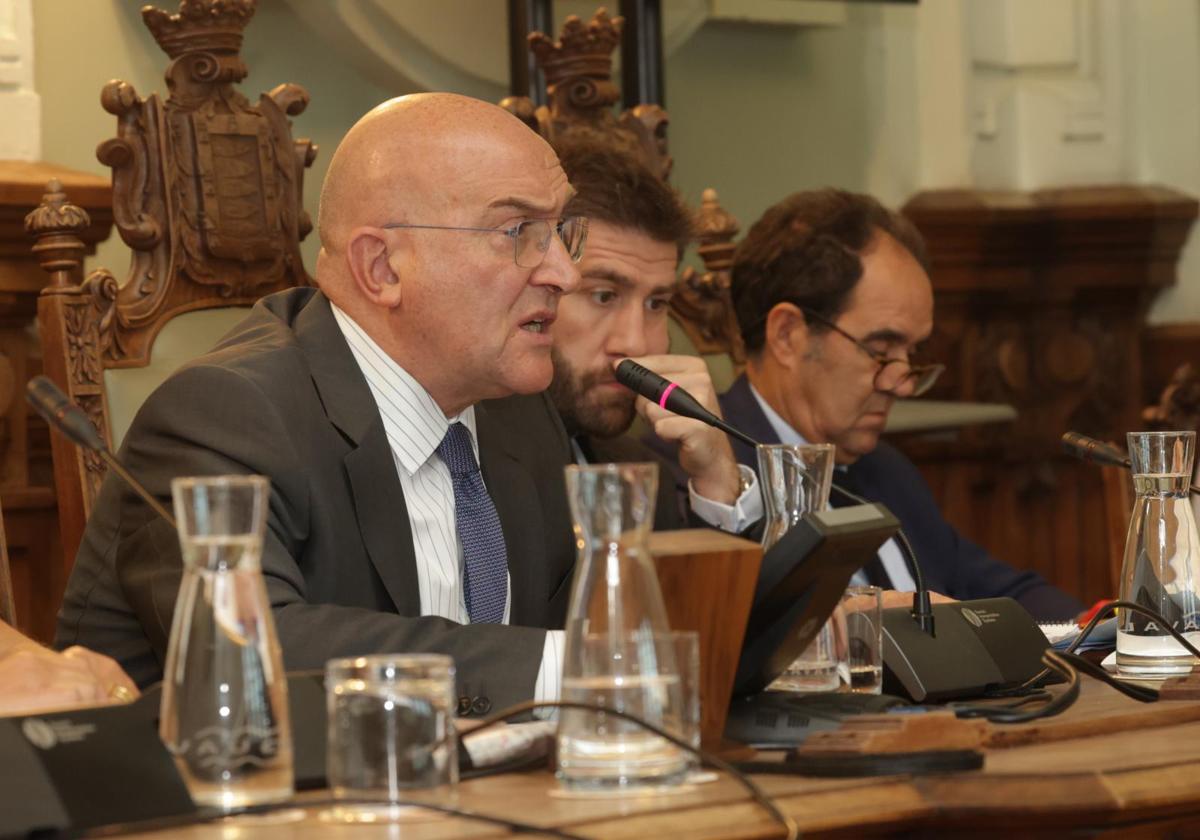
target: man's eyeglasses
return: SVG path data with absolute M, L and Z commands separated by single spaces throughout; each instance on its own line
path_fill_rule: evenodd
M 911 396 L 919 396 L 929 391 L 945 369 L 944 364 L 929 364 L 913 365 L 908 360 L 888 357 L 884 353 L 874 350 L 827 319 L 806 308 L 800 308 L 807 319 L 819 323 L 849 340 L 879 365 L 874 378 L 874 388 L 880 392 L 894 394 L 899 389 L 910 383 L 912 387 Z
M 542 263 L 549 249 L 552 233 L 556 233 L 561 240 L 572 262 L 578 262 L 583 253 L 587 237 L 588 221 L 586 217 L 569 217 L 556 222 L 543 219 L 524 220 L 509 228 L 487 228 L 393 223 L 382 225 L 386 229 L 420 229 L 502 234 L 512 238 L 514 246 L 514 262 L 522 268 L 536 268 Z

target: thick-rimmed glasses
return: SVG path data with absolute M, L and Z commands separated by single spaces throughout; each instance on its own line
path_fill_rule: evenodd
M 919 396 L 929 391 L 945 369 L 944 364 L 929 364 L 913 365 L 906 359 L 893 358 L 873 349 L 829 320 L 808 309 L 801 307 L 806 319 L 818 322 L 852 342 L 878 365 L 874 379 L 874 388 L 880 392 L 894 394 L 907 384 L 911 383 L 913 397 Z
M 520 267 L 533 269 L 540 265 L 549 249 L 552 233 L 558 234 L 572 262 L 577 263 L 582 256 L 587 237 L 588 221 L 586 217 L 569 217 L 557 221 L 542 219 L 535 219 L 522 221 L 509 228 L 491 228 L 392 223 L 382 225 L 386 229 L 414 229 L 503 234 L 511 238 L 514 245 L 514 262 Z

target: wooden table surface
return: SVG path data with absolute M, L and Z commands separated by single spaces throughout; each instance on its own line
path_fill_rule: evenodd
M 798 823 L 806 836 L 831 834 L 847 836 L 960 832 L 978 836 L 1096 835 L 1097 830 L 1125 837 L 1137 825 L 1141 836 L 1200 836 L 1200 701 L 1176 701 L 1142 705 L 1086 678 L 1079 702 L 1062 716 L 1030 724 L 991 727 L 983 770 L 943 775 L 832 779 L 761 775 L 754 778 Z M 457 807 L 596 838 L 763 838 L 783 836 L 781 828 L 729 776 L 665 795 L 616 798 L 567 798 L 547 771 L 474 779 L 459 785 Z M 508 837 L 510 833 L 485 823 L 449 817 L 393 826 L 333 825 L 321 818 L 322 806 L 304 807 L 305 793 L 291 812 L 145 833 L 140 837 L 224 838 L 398 838 L 411 839 Z

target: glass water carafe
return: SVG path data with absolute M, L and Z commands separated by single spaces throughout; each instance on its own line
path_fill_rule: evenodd
M 653 522 L 658 473 L 655 463 L 567 466 L 566 477 L 578 552 L 567 620 L 562 683 L 562 699 L 615 708 L 640 717 L 669 731 L 682 735 L 685 720 L 681 682 L 669 639 L 667 615 L 647 540 Z M 685 776 L 690 762 L 681 748 L 633 723 L 609 715 L 581 710 L 562 710 L 557 741 L 557 775 L 563 785 L 576 789 L 647 787 L 675 784 Z
M 196 803 L 226 809 L 286 799 L 293 794 L 293 767 L 286 676 L 260 566 L 269 490 L 269 480 L 258 475 L 175 479 L 171 484 L 183 558 L 183 574 L 174 614 L 164 672 L 159 731 Z
M 1200 548 L 1189 492 L 1192 473 L 1195 439 L 1195 432 L 1141 432 L 1128 434 L 1135 500 L 1126 541 L 1119 598 L 1154 609 L 1191 642 L 1200 647 Z M 1130 610 L 1119 610 L 1116 662 L 1121 675 L 1156 677 L 1188 673 L 1195 661 L 1159 622 Z

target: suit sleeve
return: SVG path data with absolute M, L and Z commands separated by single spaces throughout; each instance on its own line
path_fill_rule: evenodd
M 910 537 L 930 588 L 959 600 L 993 597 L 1010 597 L 1019 602 L 1036 620 L 1071 619 L 1084 609 L 1079 601 L 1051 584 L 1034 571 L 1018 569 L 994 557 L 983 548 L 960 534 L 943 516 L 927 484 L 915 466 L 899 452 L 888 449 L 886 471 L 891 474 L 889 485 L 879 498 L 897 513 Z
M 299 561 L 311 528 L 309 490 L 304 453 L 296 451 L 284 420 L 256 383 L 226 368 L 200 366 L 187 369 L 170 378 L 142 407 L 127 437 L 121 455 L 130 471 L 143 479 L 150 492 L 170 507 L 170 479 L 182 475 L 261 474 L 271 477 L 272 489 L 262 561 L 263 575 L 287 669 L 322 668 L 328 659 L 377 652 L 441 652 L 455 657 L 460 695 L 488 698 L 493 709 L 532 697 L 545 637 L 542 629 L 494 625 L 462 625 L 436 617 L 409 617 L 362 607 L 310 602 Z M 181 553 L 175 532 L 131 491 L 122 490 L 116 564 L 119 582 L 148 636 L 157 657 L 163 662 L 182 571 Z M 315 560 L 336 565 L 336 556 Z

